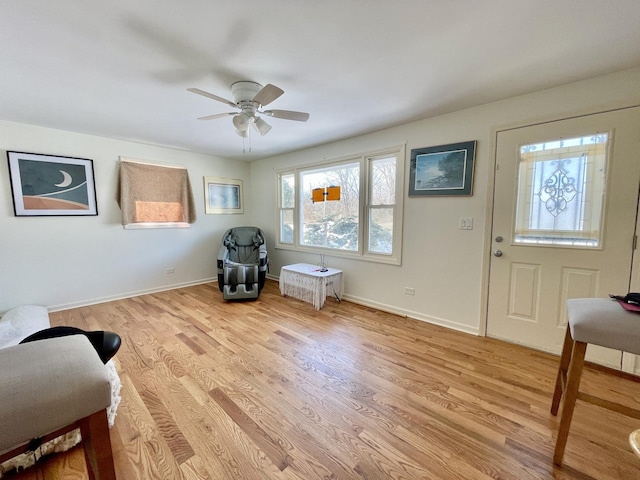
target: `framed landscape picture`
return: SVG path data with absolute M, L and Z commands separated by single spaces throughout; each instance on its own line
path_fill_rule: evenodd
M 213 177 L 208 176 L 204 178 L 205 204 L 205 214 L 239 214 L 243 213 L 242 187 L 242 180 Z
M 409 196 L 423 196 L 427 195 L 436 196 L 456 195 L 465 196 L 472 195 L 474 161 L 476 141 L 469 141 L 460 143 L 416 149 L 411 149 Z
M 88 159 L 9 151 L 7 153 L 15 216 L 92 216 L 98 215 L 93 166 L 93 161 Z

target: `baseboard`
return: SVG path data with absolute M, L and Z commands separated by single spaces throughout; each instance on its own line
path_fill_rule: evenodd
M 216 277 L 169 285 L 153 288 L 130 292 L 125 292 L 115 295 L 108 296 L 85 300 L 78 302 L 72 302 L 65 304 L 61 304 L 47 307 L 49 312 L 53 312 L 103 303 L 155 293 L 208 283 L 218 280 Z
M 422 313 L 400 308 L 368 299 L 347 294 L 343 294 L 342 300 L 347 301 L 389 313 L 440 326 L 461 332 L 477 336 L 481 335 L 480 334 L 479 328 L 473 328 L 467 325 L 432 316 L 422 314 Z M 275 281 L 279 281 L 279 277 L 271 274 L 267 274 L 267 278 Z
M 344 293 L 343 300 L 369 307 L 379 310 L 436 325 L 469 334 L 479 336 L 479 329 L 470 327 L 466 325 L 440 318 L 423 314 L 412 310 L 404 309 L 363 298 L 350 295 Z
M 461 324 L 444 319 L 397 307 L 368 299 L 347 294 L 343 294 L 342 300 L 365 306 L 389 313 L 440 326 L 462 332 L 478 336 L 480 330 L 472 328 L 467 325 Z M 216 277 L 177 284 L 167 285 L 160 287 L 124 293 L 120 294 L 64 304 L 56 305 L 48 307 L 49 312 L 53 312 L 92 305 L 155 293 L 218 281 Z M 266 277 L 271 280 L 278 281 L 280 277 L 267 273 Z

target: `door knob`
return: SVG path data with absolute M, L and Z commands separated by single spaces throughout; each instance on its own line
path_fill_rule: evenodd
M 501 250 L 497 249 L 494 251 L 494 255 L 497 257 L 501 257 L 503 254 L 503 252 Z

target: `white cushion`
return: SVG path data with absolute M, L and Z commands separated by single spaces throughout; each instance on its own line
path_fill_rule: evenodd
M 107 408 L 111 402 L 111 391 L 108 371 L 88 339 L 82 334 L 36 341 L 0 350 L 0 454 L 26 443 L 32 439 L 55 431 L 80 419 Z
M 635 354 L 640 354 L 640 313 L 628 312 L 615 300 L 600 298 L 582 298 L 567 300 L 567 315 L 572 337 L 576 341 L 597 345 Z
M 50 327 L 50 323 L 47 309 L 42 306 L 20 306 L 5 313 L 0 319 L 0 348 L 3 348 L 19 344 L 20 341 L 32 334 Z

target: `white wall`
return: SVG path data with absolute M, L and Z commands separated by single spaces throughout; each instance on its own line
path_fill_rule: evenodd
M 476 334 L 483 318 L 484 274 L 492 176 L 493 140 L 497 128 L 527 124 L 640 103 L 640 69 L 627 71 L 445 115 L 322 146 L 255 162 L 251 164 L 171 149 L 0 121 L 0 156 L 6 158 L 6 149 L 94 159 L 99 215 L 95 217 L 14 217 L 7 164 L 0 168 L 0 312 L 22 304 L 37 304 L 59 309 L 206 281 L 215 278 L 215 259 L 223 232 L 234 225 L 255 224 L 267 231 L 272 275 L 277 276 L 282 265 L 304 261 L 317 264 L 319 256 L 275 249 L 275 169 L 290 165 L 303 164 L 404 143 L 407 147 L 407 163 L 411 149 L 477 139 L 474 196 L 461 198 L 405 198 L 403 265 L 393 266 L 329 257 L 329 265 L 345 269 L 346 298 Z M 122 230 L 115 194 L 118 156 L 122 155 L 188 167 L 196 202 L 198 220 L 190 229 L 160 230 Z M 204 215 L 202 176 L 211 176 L 243 179 L 246 206 L 244 215 Z M 473 231 L 458 230 L 459 217 L 474 217 Z M 403 293 L 405 285 L 416 288 L 415 297 Z M 172 276 L 164 273 L 169 266 L 177 270 Z
M 465 110 L 376 132 L 371 134 L 251 163 L 251 178 L 262 180 L 253 184 L 251 211 L 259 226 L 267 233 L 269 245 L 275 245 L 275 170 L 287 166 L 311 163 L 399 144 L 406 142 L 407 148 L 405 195 L 407 190 L 411 149 L 472 140 L 477 140 L 473 197 L 405 197 L 403 245 L 403 261 L 401 266 L 393 266 L 337 257 L 328 257 L 329 266 L 343 269 L 345 273 L 345 298 L 475 334 L 481 331 L 486 260 L 489 235 L 494 147 L 493 142 L 496 130 L 509 126 L 518 126 L 640 103 L 640 69 L 634 69 Z M 282 265 L 300 262 L 317 263 L 320 256 L 270 248 L 271 273 L 277 276 Z M 459 230 L 459 217 L 474 217 L 474 226 L 472 231 Z M 404 286 L 415 287 L 415 296 L 404 295 Z
M 7 160 L 0 169 L 0 313 L 23 304 L 36 304 L 59 309 L 207 281 L 216 277 L 216 257 L 222 235 L 227 228 L 248 223 L 247 208 L 244 215 L 204 215 L 203 176 L 214 176 L 243 179 L 246 194 L 251 185 L 247 163 L 159 147 L 8 122 L 0 122 L 0 156 L 6 159 L 6 150 L 86 158 L 93 160 L 97 190 L 98 217 L 14 217 Z M 188 168 L 197 211 L 197 222 L 187 229 L 124 230 L 120 223 L 120 210 L 116 201 L 118 162 L 120 155 L 174 165 L 182 165 Z M 166 274 L 165 269 L 175 267 L 175 274 Z

